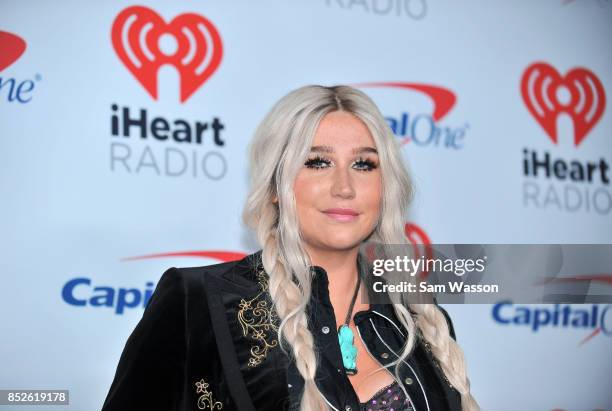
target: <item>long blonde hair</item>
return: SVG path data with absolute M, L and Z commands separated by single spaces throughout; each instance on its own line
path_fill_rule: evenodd
M 243 221 L 255 231 L 262 250 L 262 263 L 269 276 L 269 292 L 276 311 L 281 320 L 278 335 L 281 346 L 285 351 L 284 343 L 288 344 L 297 368 L 304 380 L 304 388 L 300 405 L 300 411 L 329 410 L 328 404 L 315 383 L 315 375 L 318 363 L 312 334 L 308 327 L 305 309 L 310 299 L 312 276 L 310 259 L 304 248 L 298 223 L 293 185 L 297 174 L 303 165 L 310 150 L 316 130 L 322 118 L 330 112 L 341 110 L 353 114 L 367 126 L 377 147 L 383 186 L 379 222 L 368 240 L 384 244 L 407 244 L 407 239 L 404 233 L 404 219 L 413 195 L 412 182 L 402 160 L 398 144 L 384 118 L 372 100 L 364 92 L 348 86 L 327 87 L 316 85 L 308 85 L 292 91 L 277 102 L 259 125 L 249 146 L 250 164 L 250 190 L 243 211 Z M 396 315 L 408 332 L 409 337 L 395 365 L 395 378 L 399 379 L 399 366 L 412 352 L 417 338 L 424 338 L 449 381 L 460 394 L 464 411 L 479 410 L 478 406 L 471 394 L 462 350 L 450 335 L 445 316 L 435 304 L 412 304 L 391 295 Z

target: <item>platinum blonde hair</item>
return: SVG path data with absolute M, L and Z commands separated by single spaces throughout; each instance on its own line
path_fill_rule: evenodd
M 243 221 L 255 231 L 262 250 L 262 263 L 269 276 L 269 293 L 281 322 L 277 334 L 283 350 L 287 353 L 286 343 L 304 381 L 304 388 L 300 405 L 300 411 L 330 410 L 329 406 L 314 381 L 319 358 L 315 351 L 314 340 L 307 323 L 306 307 L 310 299 L 312 276 L 310 257 L 304 248 L 298 222 L 293 186 L 297 175 L 307 158 L 319 123 L 326 114 L 340 110 L 353 114 L 368 127 L 377 148 L 382 178 L 382 197 L 379 220 L 374 231 L 366 240 L 384 244 L 408 244 L 404 229 L 406 214 L 413 195 L 412 181 L 404 165 L 396 139 L 374 102 L 364 93 L 352 87 L 342 85 L 330 87 L 310 85 L 292 91 L 277 102 L 259 125 L 249 147 L 251 181 L 250 190 L 243 211 Z M 418 338 L 426 341 L 448 380 L 460 394 L 464 411 L 480 410 L 471 393 L 462 350 L 451 336 L 445 316 L 435 304 L 416 304 L 401 300 L 390 294 L 395 313 L 408 332 L 408 338 L 398 360 L 394 362 L 394 376 L 399 382 L 399 367 L 412 351 Z

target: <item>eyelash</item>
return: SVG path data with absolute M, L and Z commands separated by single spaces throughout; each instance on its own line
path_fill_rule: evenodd
M 304 165 L 308 168 L 314 169 L 318 169 L 327 168 L 322 166 L 319 164 L 324 163 L 328 167 L 332 162 L 328 159 L 324 158 L 320 156 L 316 156 L 307 160 Z M 369 168 L 362 169 L 358 169 L 359 171 L 363 171 L 367 172 L 372 171 L 378 167 L 378 164 L 371 160 L 359 157 L 353 164 L 358 164 L 367 166 Z

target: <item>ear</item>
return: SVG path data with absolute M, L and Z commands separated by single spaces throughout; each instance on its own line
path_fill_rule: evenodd
M 274 203 L 278 203 L 278 198 L 275 194 L 272 201 Z

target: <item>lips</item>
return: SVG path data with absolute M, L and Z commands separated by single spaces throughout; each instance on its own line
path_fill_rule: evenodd
M 328 209 L 323 211 L 327 216 L 337 221 L 344 222 L 354 221 L 358 217 L 359 213 L 354 210 L 346 208 L 334 208 Z

